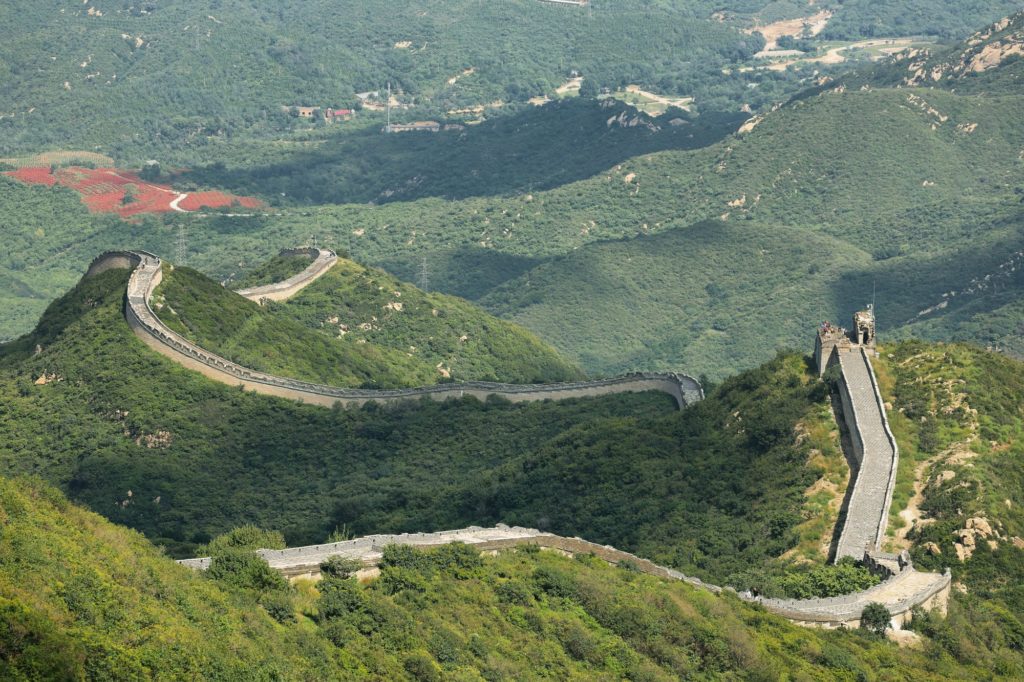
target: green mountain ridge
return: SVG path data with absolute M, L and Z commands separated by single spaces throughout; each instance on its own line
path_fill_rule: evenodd
M 4 414 L 0 472 L 38 474 L 113 520 L 141 530 L 179 555 L 216 534 L 247 521 L 278 527 L 292 544 L 321 541 L 336 526 L 362 533 L 433 530 L 501 521 L 556 530 L 645 551 L 650 556 L 706 575 L 723 576 L 754 561 L 779 555 L 799 542 L 803 489 L 824 472 L 823 464 L 809 464 L 805 446 L 793 449 L 795 423 L 822 419 L 823 388 L 813 383 L 802 358 L 787 355 L 726 385 L 699 405 L 680 413 L 670 396 L 651 393 L 523 404 L 469 399 L 344 410 L 323 408 L 248 393 L 208 380 L 147 349 L 131 332 L 120 311 L 128 271 L 116 269 L 85 280 L 50 307 L 35 334 L 0 348 Z M 767 417 L 763 428 L 716 433 L 738 408 Z M 697 549 L 725 543 L 742 534 L 747 551 L 729 558 Z M 841 457 L 825 428 L 820 446 Z M 549 473 L 551 466 L 579 472 L 569 478 Z M 665 491 L 656 505 L 647 496 L 652 488 Z M 734 501 L 723 508 L 711 503 L 722 494 Z M 679 473 L 666 488 L 665 468 Z M 630 483 L 610 490 L 610 477 Z M 701 524 L 678 523 L 684 518 L 703 518 Z
M 113 270 L 87 280 L 52 305 L 35 335 L 0 348 L 1 475 L 39 474 L 114 521 L 130 524 L 179 554 L 244 521 L 282 529 L 291 544 L 321 540 L 334 525 L 353 533 L 450 528 L 503 520 L 613 544 L 722 583 L 760 586 L 767 594 L 811 568 L 794 562 L 793 548 L 820 545 L 829 503 L 809 494 L 843 467 L 824 385 L 813 376 L 805 358 L 790 354 L 725 381 L 702 402 L 681 413 L 662 395 L 641 395 L 523 405 L 465 400 L 388 409 L 332 410 L 239 392 L 178 367 L 144 347 L 125 325 L 120 311 L 127 271 Z M 1024 422 L 1021 363 L 973 348 L 912 342 L 882 347 L 878 373 L 902 454 L 893 518 L 923 480 L 922 510 L 935 522 L 916 524 L 907 536 L 916 565 L 934 570 L 950 565 L 968 593 L 955 595 L 948 620 L 918 614 L 925 654 L 902 652 L 859 634 L 800 631 L 744 606 L 598 565 L 514 554 L 477 564 L 475 554 L 438 555 L 444 567 L 461 555 L 459 572 L 407 556 L 366 588 L 323 584 L 318 593 L 266 587 L 240 594 L 223 585 L 196 590 L 194 598 L 229 604 L 226 617 L 245 621 L 229 672 L 273 657 L 306 671 L 305 653 L 358 675 L 412 665 L 444 670 L 480 663 L 462 650 L 475 651 L 470 640 L 445 638 L 453 618 L 466 619 L 465 603 L 504 599 L 483 596 L 507 579 L 523 581 L 544 625 L 528 628 L 565 647 L 551 652 L 562 672 L 596 675 L 611 663 L 580 642 L 610 642 L 617 636 L 667 670 L 760 671 L 793 666 L 791 649 L 777 649 L 768 622 L 795 638 L 831 644 L 854 657 L 804 651 L 800 660 L 836 667 L 821 676 L 856 675 L 858 656 L 870 656 L 898 679 L 975 676 L 980 669 L 1011 678 L 1020 673 L 1020 552 L 1012 538 L 1024 533 L 1017 506 L 1003 503 L 1015 495 Z M 59 603 L 14 574 L 0 582 L 19 635 L 16 660 L 78 661 L 71 653 L 88 642 L 94 664 L 192 670 L 169 648 L 152 649 L 125 642 L 119 624 L 141 604 L 176 638 L 202 637 L 205 620 L 180 623 L 180 612 L 137 595 L 180 590 L 182 576 L 139 541 L 114 541 L 116 556 L 66 532 L 65 543 L 19 542 L 57 560 L 10 564 L 53 585 L 49 570 L 74 570 L 87 578 L 65 583 Z M 680 598 L 704 600 L 702 609 L 736 608 L 758 644 L 744 654 L 693 654 L 689 637 L 660 642 L 657 656 L 647 647 L 674 609 Z M 488 611 L 474 618 L 493 655 L 487 665 L 528 665 L 513 652 L 525 635 Z M 636 630 L 596 604 L 636 605 L 641 596 L 667 589 L 685 593 L 644 610 L 659 620 Z M 83 570 L 84 554 L 120 567 L 125 545 L 153 565 L 111 593 L 109 569 Z M 4 514 L 26 513 L 19 496 L 46 486 L 1 483 Z M 981 528 L 979 517 L 995 531 L 977 540 L 969 557 L 956 559 L 963 528 Z M 209 637 L 189 660 L 221 664 L 225 639 Z M 314 620 L 333 589 L 347 606 L 325 621 Z M 570 645 L 562 609 L 586 611 Z M 413 629 L 396 608 L 425 608 L 431 615 Z M 647 587 L 616 598 L 619 580 Z M 319 635 L 299 647 L 288 644 L 297 632 Z M 45 505 L 68 508 L 54 493 L 42 492 Z M 948 459 L 966 448 L 974 453 L 967 461 Z M 424 660 L 406 663 L 422 645 Z M 23 660 L 24 641 L 38 643 Z M 273 626 L 263 610 L 286 621 Z M 122 531 L 101 530 L 103 542 Z
M 171 562 L 144 539 L 66 501 L 58 492 L 36 480 L 0 478 L 0 512 L 5 528 L 0 544 L 0 610 L 5 624 L 0 630 L 0 674 L 7 679 L 148 679 L 154 677 L 188 677 L 194 679 L 400 679 L 404 680 L 533 678 L 670 680 L 685 676 L 701 678 L 765 679 L 796 673 L 820 679 L 874 679 L 871 671 L 883 665 L 904 680 L 961 679 L 983 669 L 894 648 L 871 635 L 805 630 L 742 603 L 606 565 L 583 556 L 573 560 L 547 552 L 506 552 L 490 559 L 454 550 L 396 555 L 379 579 L 363 586 L 337 577 L 318 584 L 255 590 L 201 576 Z

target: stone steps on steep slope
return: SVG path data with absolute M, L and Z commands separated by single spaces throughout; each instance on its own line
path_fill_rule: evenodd
M 859 348 L 838 354 L 854 415 L 844 415 L 851 430 L 856 429 L 863 447 L 863 456 L 849 503 L 846 517 L 835 557 L 851 556 L 860 559 L 866 548 L 875 549 L 879 542 L 879 522 L 888 513 L 887 498 L 891 471 L 894 461 L 894 452 L 886 432 L 884 415 L 878 402 L 866 355 Z

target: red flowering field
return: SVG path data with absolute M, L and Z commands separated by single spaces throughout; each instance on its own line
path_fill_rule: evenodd
M 259 200 L 251 197 L 239 197 L 217 191 L 205 191 L 189 193 L 186 198 L 179 203 L 179 207 L 188 211 L 194 211 L 204 207 L 209 208 L 216 208 L 236 206 L 243 208 L 259 208 L 263 206 Z
M 49 168 L 37 168 L 23 167 L 13 171 L 4 173 L 25 183 L 42 184 L 49 186 L 56 184 L 56 180 L 50 173 Z
M 58 169 L 52 174 L 49 167 L 24 167 L 4 174 L 24 182 L 51 186 L 58 184 L 72 188 L 79 193 L 90 211 L 116 213 L 124 217 L 153 213 L 163 213 L 175 210 L 174 202 L 178 199 L 177 208 L 182 211 L 195 211 L 204 208 L 218 208 L 236 205 L 245 208 L 259 208 L 264 205 L 257 199 L 250 197 L 240 197 L 216 191 L 181 193 L 167 185 L 146 182 L 133 172 L 114 168 L 100 168 L 94 169 L 72 166 Z M 131 190 L 133 199 L 125 203 L 125 194 Z

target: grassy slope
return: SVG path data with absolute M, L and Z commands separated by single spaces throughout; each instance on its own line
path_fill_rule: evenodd
M 274 312 L 350 344 L 363 342 L 413 355 L 416 359 L 433 367 L 442 367 L 456 380 L 488 380 L 515 383 L 535 383 L 579 379 L 583 376 L 579 369 L 564 360 L 552 349 L 523 328 L 491 316 L 467 301 L 443 294 L 425 292 L 380 270 L 367 268 L 343 258 L 331 271 L 284 303 L 273 307 Z
M 171 562 L 144 538 L 71 504 L 59 492 L 35 479 L 1 479 L 0 484 L 0 520 L 5 528 L 0 543 L 0 650 L 0 677 L 7 679 L 147 679 L 156 674 L 168 678 L 268 679 L 275 674 L 295 679 L 321 675 L 344 660 L 344 655 L 295 627 L 282 628 L 243 595 L 231 593 Z
M 318 334 L 230 291 L 194 270 L 166 266 L 164 280 L 154 293 L 154 308 L 166 324 L 199 345 L 241 365 L 266 372 L 339 386 L 379 386 L 383 388 L 425 385 L 437 379 L 437 371 L 406 353 L 370 344 L 360 344 Z
M 801 357 L 787 356 L 727 383 L 702 404 L 682 413 L 662 394 L 625 395 L 554 403 L 514 404 L 469 400 L 344 411 L 326 409 L 249 394 L 207 380 L 145 349 L 124 324 L 120 310 L 126 271 L 113 271 L 86 281 L 50 308 L 37 334 L 2 350 L 1 471 L 41 475 L 113 520 L 135 527 L 179 553 L 245 520 L 281 529 L 292 543 L 321 541 L 337 525 L 358 533 L 427 530 L 509 521 L 621 545 L 716 579 L 785 552 L 801 540 L 803 493 L 821 472 L 806 441 L 794 447 L 796 424 L 821 411 L 823 392 L 809 378 Z M 758 425 L 742 427 L 735 413 Z M 51 383 L 33 384 L 44 373 Z
M 948 565 L 967 594 L 942 633 L 958 655 L 969 656 L 981 646 L 996 650 L 1021 652 L 1024 641 L 1024 551 L 1018 538 L 1024 537 L 1024 516 L 1019 501 L 1024 479 L 1024 363 L 968 345 L 947 345 L 908 341 L 883 347 L 878 364 L 883 395 L 895 408 L 888 413 L 901 450 L 901 460 L 890 523 L 890 533 L 902 528 L 913 545 L 911 551 L 917 565 L 937 571 Z M 963 531 L 974 524 L 967 519 L 981 519 L 991 527 L 995 534 L 976 536 L 974 554 L 961 561 L 953 543 L 963 543 Z M 915 524 L 907 524 L 899 515 L 916 490 L 921 495 L 915 502 L 924 514 Z M 984 625 L 968 626 L 967 619 Z
M 6 627 L 0 629 L 0 674 L 7 679 L 59 678 L 120 679 L 146 678 L 237 679 L 414 679 L 413 670 L 465 679 L 537 678 L 669 680 L 682 676 L 775 679 L 784 674 L 800 674 L 812 679 L 856 679 L 884 666 L 889 680 L 958 679 L 974 675 L 973 669 L 894 647 L 864 634 L 804 630 L 737 602 L 602 564 L 584 557 L 574 560 L 548 553 L 517 552 L 451 566 L 439 552 L 408 557 L 373 584 L 344 590 L 360 608 L 319 622 L 309 619 L 317 613 L 316 590 L 304 584 L 290 593 L 297 621 L 276 624 L 257 603 L 258 593 L 235 589 L 178 567 L 145 540 L 67 502 L 58 492 L 32 479 L 0 479 L 0 516 L 4 524 L 0 556 L 0 607 Z

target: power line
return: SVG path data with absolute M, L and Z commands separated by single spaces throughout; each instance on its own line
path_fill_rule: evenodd
M 183 266 L 187 264 L 188 247 L 187 242 L 187 228 L 184 223 L 179 223 L 177 238 L 177 263 L 179 266 Z
M 430 279 L 430 273 L 426 256 L 424 256 L 421 261 L 418 281 L 418 285 L 421 290 L 425 292 L 429 291 Z

